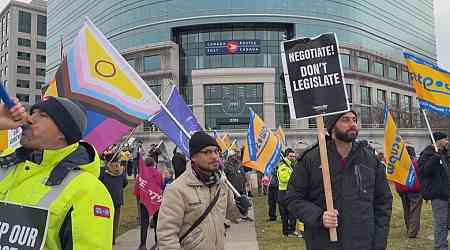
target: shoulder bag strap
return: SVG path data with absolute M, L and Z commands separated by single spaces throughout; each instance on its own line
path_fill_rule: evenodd
M 181 243 L 189 233 L 193 231 L 207 216 L 210 212 L 217 202 L 220 195 L 221 188 L 219 186 L 218 190 L 214 198 L 208 206 L 201 215 L 192 225 L 187 231 L 185 234 L 180 237 L 179 242 Z

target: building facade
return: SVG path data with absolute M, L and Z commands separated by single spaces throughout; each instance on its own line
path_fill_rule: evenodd
M 34 0 L 29 3 L 14 1 L 10 1 L 0 13 L 0 77 L 3 81 L 7 89 L 10 96 L 16 96 L 24 105 L 31 105 L 37 102 L 41 99 L 41 87 L 45 82 L 46 51 L 47 19 L 46 15 L 47 1 Z
M 378 148 L 382 144 L 383 108 L 386 104 L 390 106 L 399 127 L 406 128 L 403 132 L 409 142 L 421 148 L 428 143 L 417 108 L 417 101 L 410 84 L 402 56 L 402 51 L 408 51 L 432 61 L 436 61 L 436 42 L 434 30 L 433 0 L 395 1 L 345 1 L 323 0 L 312 1 L 270 0 L 230 0 L 222 1 L 200 0 L 133 1 L 105 0 L 92 2 L 87 0 L 74 1 L 63 0 L 49 2 L 47 66 L 47 81 L 52 77 L 59 63 L 60 36 L 64 37 L 64 47 L 69 48 L 83 21 L 83 16 L 88 16 L 105 34 L 155 91 L 163 94 L 171 84 L 176 84 L 202 125 L 207 129 L 231 131 L 236 138 L 243 139 L 248 122 L 248 110 L 252 109 L 262 117 L 270 128 L 286 127 L 289 144 L 295 147 L 302 147 L 314 141 L 314 120 L 291 120 L 284 86 L 280 52 L 280 42 L 286 39 L 314 36 L 327 32 L 336 32 L 340 44 L 341 58 L 351 105 L 357 111 L 362 129 L 361 136 L 370 141 Z M 142 133 L 149 138 L 161 137 L 159 133 Z

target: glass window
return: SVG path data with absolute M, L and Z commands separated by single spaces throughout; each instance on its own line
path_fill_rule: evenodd
M 391 95 L 391 99 L 390 103 L 392 108 L 398 109 L 400 106 L 400 101 L 399 94 L 394 92 L 392 92 Z
M 47 30 L 46 32 L 47 26 L 47 20 L 46 16 L 38 15 L 37 16 L 37 34 L 41 36 L 46 36 L 47 34 Z
M 361 91 L 361 104 L 366 105 L 371 105 L 371 100 L 370 87 L 362 86 L 360 87 Z
M 397 72 L 397 67 L 395 66 L 391 66 L 393 65 L 389 66 L 388 77 L 388 78 L 392 80 L 396 80 L 398 79 Z
M 45 76 L 45 69 L 41 68 L 36 68 L 36 75 L 39 76 Z
M 25 47 L 31 47 L 31 40 L 22 38 L 18 38 L 18 46 Z
M 36 55 L 36 61 L 40 63 L 45 63 L 46 61 L 46 56 L 42 55 Z
M 262 114 L 263 100 L 263 84 L 222 84 L 218 85 L 214 84 L 214 85 L 204 85 L 205 107 L 205 127 L 216 129 L 234 129 L 238 128 L 243 129 L 248 126 L 248 119 L 249 119 L 247 110 L 251 108 L 260 115 Z
M 16 96 L 20 102 L 27 103 L 29 103 L 29 95 L 27 94 L 21 94 L 17 93 Z
M 46 48 L 46 42 L 37 41 L 36 47 L 37 49 L 41 49 L 45 50 Z
M 30 74 L 30 67 L 28 66 L 24 66 L 18 65 L 17 68 L 17 73 L 26 74 Z
M 381 76 L 384 76 L 384 64 L 379 62 L 374 62 L 374 74 Z
M 19 11 L 18 32 L 28 33 L 31 33 L 31 13 L 23 11 Z
M 405 95 L 404 97 L 403 104 L 406 112 L 412 112 L 412 97 L 410 96 Z
M 402 81 L 406 83 L 409 83 L 409 75 L 408 71 L 402 70 Z
M 353 103 L 353 97 L 352 88 L 352 84 L 346 84 L 346 89 L 348 97 L 348 100 L 350 104 Z
M 360 57 L 358 57 L 358 71 L 363 72 L 369 72 L 369 62 L 368 58 Z
M 21 51 L 17 52 L 17 59 L 19 60 L 23 60 L 30 61 L 31 55 L 30 53 L 24 52 L 19 52 Z
M 134 69 L 137 71 L 136 66 L 136 60 L 133 58 L 129 59 L 127 59 L 128 64 Z
M 35 98 L 35 103 L 39 103 L 41 100 L 41 95 L 36 95 Z
M 150 56 L 144 56 L 143 62 L 144 66 L 144 71 L 155 70 L 160 70 L 161 68 L 161 56 L 159 55 L 154 55 Z
M 22 80 L 18 79 L 17 82 L 17 87 L 22 88 L 29 88 L 30 86 L 30 81 L 28 80 Z
M 377 104 L 380 105 L 385 105 L 386 103 L 386 91 L 382 89 L 377 89 Z
M 41 89 L 42 87 L 45 83 L 41 81 L 37 81 L 36 84 L 36 89 Z
M 348 54 L 340 54 L 340 59 L 342 66 L 342 68 L 346 69 L 350 69 L 350 55 Z

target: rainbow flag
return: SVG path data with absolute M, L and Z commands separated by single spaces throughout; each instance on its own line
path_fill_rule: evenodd
M 414 88 L 419 99 L 419 104 L 421 108 L 427 109 L 441 114 L 446 116 L 450 116 L 450 72 L 432 63 L 405 52 L 404 55 L 406 64 L 410 73 L 410 77 Z
M 84 139 L 94 145 L 98 151 L 102 152 L 107 146 L 115 142 L 133 128 L 150 119 L 160 110 L 161 106 L 158 98 L 145 82 L 88 18 L 74 40 L 73 46 L 63 60 L 53 80 L 49 84 L 45 96 L 63 96 L 78 102 L 85 108 L 88 120 L 87 128 L 83 135 Z
M 386 169 L 387 179 L 408 186 L 412 186 L 415 180 L 416 176 L 415 170 L 412 164 L 412 162 L 406 149 L 406 145 L 404 141 L 398 133 L 395 123 L 393 118 L 386 107 L 385 110 L 385 127 L 384 146 L 384 150 L 386 162 Z
M 242 165 L 255 169 L 263 173 L 267 176 L 270 176 L 273 170 L 280 160 L 281 154 L 281 146 L 276 136 L 270 129 L 265 126 L 263 121 L 257 114 L 250 110 L 250 118 L 245 147 L 244 149 Z

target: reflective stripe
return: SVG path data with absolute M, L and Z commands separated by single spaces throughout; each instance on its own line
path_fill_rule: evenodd
M 35 206 L 48 208 L 53 201 L 57 199 L 57 198 L 60 194 L 71 181 L 82 173 L 82 171 L 78 170 L 71 170 L 64 179 L 61 184 L 52 187 L 41 199 Z
M 0 181 L 3 181 L 4 177 L 5 179 L 7 175 L 8 176 L 13 170 L 14 168 L 15 170 L 15 166 L 11 166 L 13 167 L 4 168 L 0 168 Z

